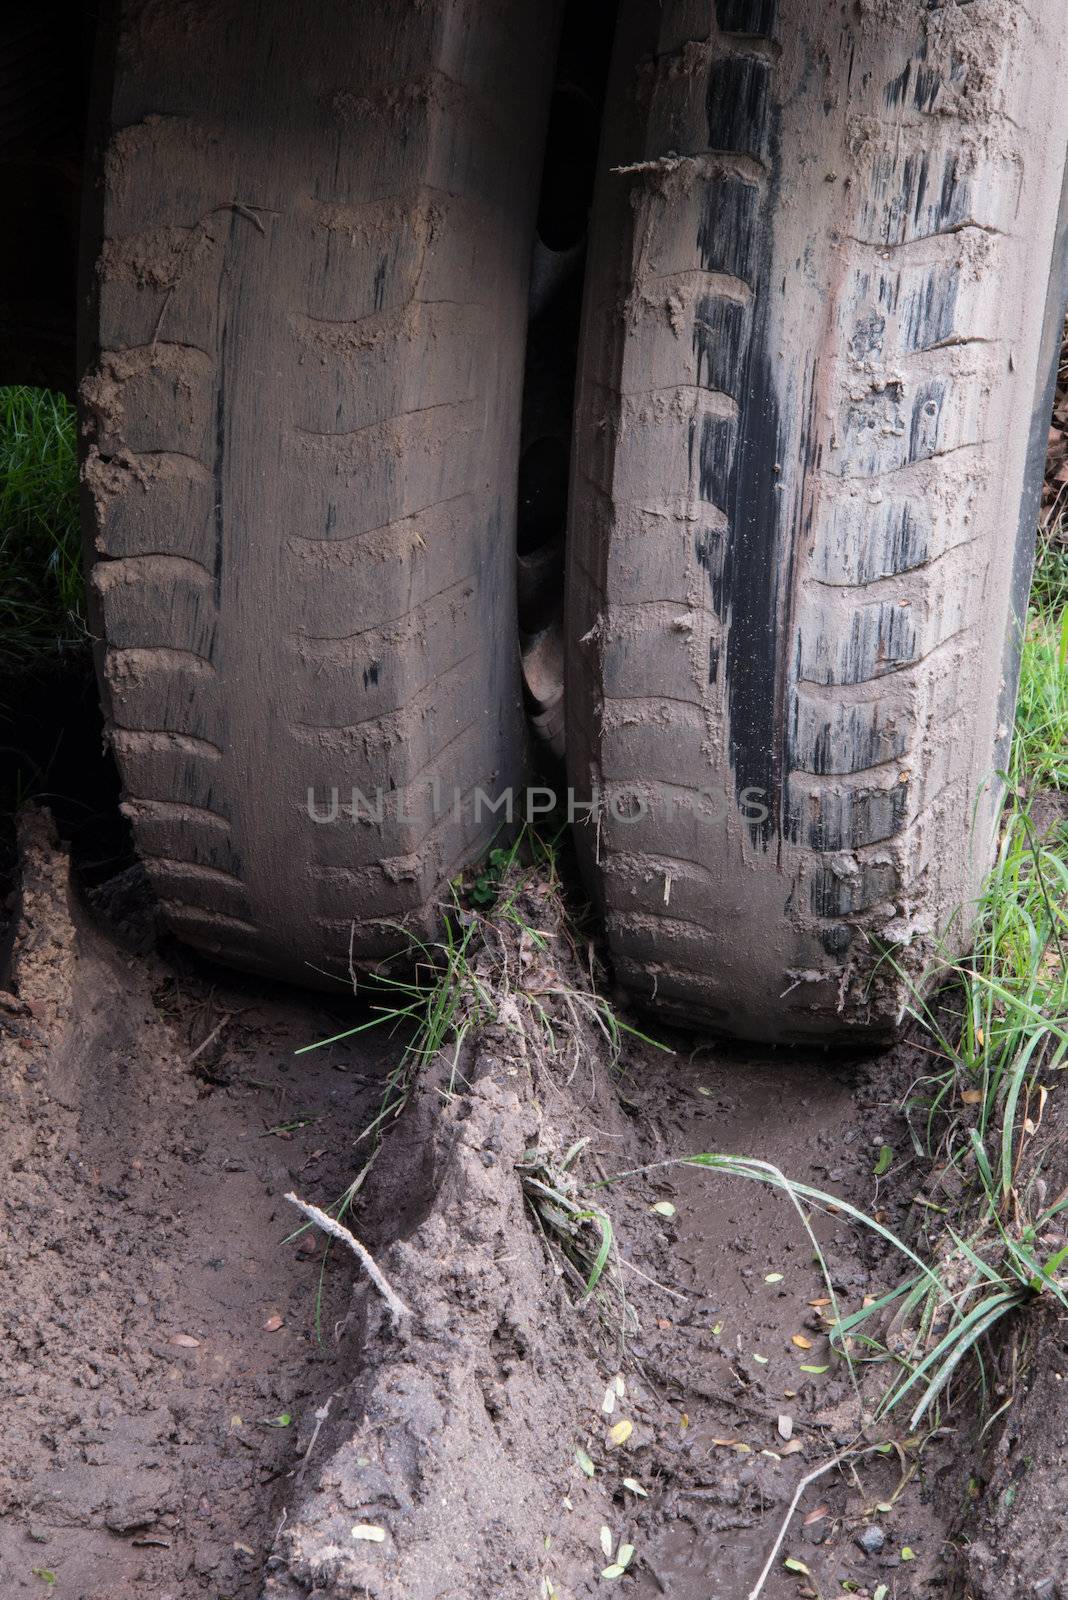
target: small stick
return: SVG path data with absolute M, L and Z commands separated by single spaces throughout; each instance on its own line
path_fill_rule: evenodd
M 330 1407 L 337 1394 L 333 1394 L 327 1398 L 325 1404 L 316 1409 L 314 1414 L 315 1420 L 315 1426 L 310 1440 L 297 1475 L 297 1482 L 300 1483 L 304 1477 L 310 1456 L 318 1439 L 322 1427 L 329 1415 Z
M 397 1295 L 364 1245 L 344 1226 L 319 1208 L 302 1200 L 293 1192 L 285 1194 L 285 1199 L 296 1207 L 311 1221 L 332 1237 L 344 1244 L 353 1252 L 364 1267 L 375 1286 L 386 1302 L 396 1326 L 402 1317 L 411 1315 L 410 1309 Z
M 851 1462 L 883 1449 L 882 1445 L 853 1446 L 844 1449 L 815 1468 L 799 1482 L 782 1523 L 771 1551 L 756 1583 L 745 1600 L 757 1600 L 767 1580 L 803 1494 L 810 1485 L 832 1469 L 847 1461 Z
M 691 1297 L 657 1280 L 620 1255 L 619 1259 L 621 1264 L 633 1272 L 642 1279 L 671 1297 L 682 1302 L 687 1302 Z
M 225 1012 L 220 1020 L 188 1057 L 185 1064 L 188 1067 L 215 1041 L 226 1026 L 237 1016 L 243 1014 L 243 1010 Z
M 757 1600 L 767 1580 L 786 1535 L 790 1523 L 805 1491 L 811 1484 L 855 1453 L 853 1450 L 846 1450 L 827 1460 L 799 1481 L 768 1558 L 755 1585 L 749 1593 L 746 1600 Z

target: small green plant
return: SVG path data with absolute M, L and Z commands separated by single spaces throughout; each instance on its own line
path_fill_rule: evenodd
M 583 1298 L 594 1294 L 606 1273 L 622 1299 L 622 1286 L 618 1269 L 612 1264 L 614 1230 L 608 1213 L 582 1197 L 573 1168 L 590 1140 L 586 1137 L 577 1141 L 560 1158 L 541 1148 L 528 1149 L 519 1168 L 524 1195 L 535 1222 L 547 1243 L 555 1247 L 564 1263 L 564 1269 Z
M 470 900 L 479 907 L 493 906 L 497 899 L 501 880 L 512 860 L 512 851 L 497 847 L 489 851 L 484 865 L 475 878 L 470 890 Z
M 0 661 L 7 669 L 41 665 L 86 642 L 79 519 L 75 408 L 60 394 L 22 386 L 0 387 Z

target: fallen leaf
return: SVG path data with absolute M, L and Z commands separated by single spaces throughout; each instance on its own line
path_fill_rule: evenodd
M 713 1446 L 729 1448 L 735 1448 L 739 1446 L 741 1442 L 738 1438 L 714 1438 L 710 1441 Z
M 806 1576 L 810 1576 L 810 1570 L 805 1563 L 795 1558 L 787 1557 L 783 1563 L 787 1570 Z
M 960 1097 L 963 1104 L 970 1105 L 980 1104 L 983 1099 L 983 1094 L 981 1090 L 977 1089 L 967 1089 L 962 1091 Z
M 801 1334 L 794 1334 L 791 1338 L 792 1344 L 799 1349 L 806 1350 L 813 1348 L 813 1341 Z
M 292 1420 L 291 1414 L 287 1412 L 282 1412 L 273 1418 L 266 1418 L 258 1419 L 261 1424 L 274 1428 L 286 1428 L 291 1424 Z
M 821 1504 L 808 1513 L 803 1520 L 803 1526 L 810 1526 L 818 1522 L 826 1517 L 830 1514 L 830 1507 L 826 1504 Z
M 810 1307 L 817 1308 L 825 1307 L 832 1304 L 831 1298 L 827 1296 L 810 1299 L 807 1303 Z
M 621 1398 L 625 1395 L 626 1389 L 625 1381 L 622 1374 L 616 1374 L 612 1381 L 617 1396 Z
M 606 1525 L 602 1525 L 600 1531 L 600 1544 L 605 1557 L 611 1558 L 613 1550 L 613 1538 L 610 1528 Z
M 985 1045 L 985 1036 L 983 1028 L 980 1026 L 975 1027 L 975 1037 L 976 1041 L 981 1048 Z
M 785 1457 L 803 1451 L 803 1443 L 795 1437 L 781 1447 L 780 1454 Z
M 378 1525 L 366 1523 L 353 1525 L 351 1532 L 352 1538 L 356 1540 L 379 1543 L 385 1542 L 386 1536 L 386 1530 Z
M 233 1548 L 236 1552 L 246 1555 L 250 1557 L 254 1557 L 255 1551 L 247 1545 L 238 1541 L 234 1541 Z
M 617 1564 L 625 1568 L 630 1564 L 634 1554 L 634 1548 L 633 1544 L 624 1543 L 619 1546 L 616 1558 Z
M 616 1393 L 614 1385 L 610 1385 L 606 1390 L 603 1397 L 601 1409 L 604 1414 L 610 1414 L 615 1410 Z
M 764 1365 L 768 1365 L 769 1358 L 762 1354 L 753 1351 L 752 1355 L 752 1359 L 759 1364 Z
M 801 1364 L 798 1370 L 811 1374 L 821 1374 L 826 1373 L 829 1369 L 829 1365 L 819 1365 Z
M 194 1337 L 187 1334 L 178 1333 L 172 1335 L 168 1341 L 169 1345 L 182 1348 L 200 1348 L 201 1341 Z
M 770 1285 L 776 1284 L 783 1281 L 784 1275 L 779 1272 L 770 1272 L 764 1276 L 764 1282 Z
M 620 1446 L 626 1443 L 633 1431 L 633 1422 L 628 1419 L 622 1419 L 609 1429 L 608 1437 L 611 1444 L 615 1446 Z
M 603 1580 L 612 1580 L 620 1577 L 625 1573 L 625 1568 L 618 1564 L 614 1563 L 602 1569 L 600 1576 Z
M 915 1551 L 907 1545 L 901 1548 L 900 1556 L 901 1560 L 905 1562 L 911 1561 L 915 1559 L 916 1555 Z
M 283 1327 L 283 1319 L 279 1314 L 274 1314 L 267 1320 L 263 1326 L 264 1331 L 274 1332 Z
M 660 1201 L 649 1206 L 652 1213 L 665 1218 L 673 1218 L 676 1214 L 676 1208 L 670 1201 Z
M 713 1336 L 718 1337 L 722 1332 L 723 1326 L 723 1322 L 717 1322 L 711 1330 Z
M 698 1093 L 706 1097 L 712 1097 L 712 1090 L 708 1087 L 704 1085 L 697 1086 Z
M 622 1481 L 625 1488 L 639 1497 L 648 1498 L 648 1493 L 637 1480 L 631 1477 L 625 1477 Z
M 777 1431 L 779 1435 L 784 1441 L 788 1441 L 792 1438 L 793 1430 L 793 1418 L 788 1414 L 780 1414 L 777 1419 Z
M 887 1583 L 880 1583 L 873 1593 L 872 1600 L 885 1600 L 889 1592 Z
M 892 1164 L 894 1155 L 893 1148 L 885 1144 L 880 1149 L 873 1171 L 876 1177 L 881 1177 L 887 1172 Z
M 593 1462 L 586 1450 L 581 1447 L 577 1447 L 574 1453 L 576 1462 L 583 1473 L 589 1478 L 593 1478 L 596 1470 Z

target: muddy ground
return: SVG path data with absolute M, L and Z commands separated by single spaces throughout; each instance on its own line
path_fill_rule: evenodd
M 375 1034 L 303 1056 L 293 1050 L 342 1026 L 352 1008 L 223 976 L 163 942 L 136 870 L 86 894 L 75 888 L 46 813 L 25 820 L 12 962 L 0 998 L 0 1156 L 4 1173 L 0 1522 L 0 1592 L 93 1600 L 366 1595 L 388 1600 L 586 1596 L 618 1589 L 637 1599 L 726 1600 L 752 1592 L 798 1481 L 858 1439 L 859 1402 L 824 1333 L 824 1284 L 800 1225 L 781 1194 L 692 1167 L 658 1166 L 601 1188 L 604 1178 L 705 1150 L 748 1154 L 850 1198 L 904 1229 L 922 1176 L 898 1107 L 922 1063 L 916 1047 L 849 1065 L 782 1053 L 757 1056 L 672 1038 L 672 1056 L 633 1040 L 616 1064 L 593 1023 L 561 1021 L 555 1058 L 519 1028 L 526 995 L 552 992 L 571 961 L 561 939 L 519 953 L 524 976 L 499 1025 L 424 1072 L 379 1152 L 354 1217 L 409 1313 L 396 1321 L 346 1253 L 309 1234 L 295 1241 L 287 1189 L 327 1206 L 343 1192 L 364 1158 L 354 1140 L 374 1115 L 403 1043 Z M 908 1443 L 825 1474 L 805 1491 L 762 1593 L 769 1597 L 1060 1594 L 1064 1566 L 1062 1329 L 1048 1329 L 1007 1425 L 978 1448 L 973 1403 L 966 1400 L 920 1454 Z M 615 1223 L 618 1258 L 589 1299 L 524 1202 L 523 1177 L 545 1180 L 577 1138 L 590 1139 L 569 1170 L 574 1197 L 605 1208 Z M 849 1307 L 892 1283 L 897 1268 L 839 1218 L 818 1225 L 835 1289 Z M 606 1577 L 622 1544 L 635 1547 L 624 1577 Z M 894 1152 L 889 1172 L 874 1176 L 884 1144 Z

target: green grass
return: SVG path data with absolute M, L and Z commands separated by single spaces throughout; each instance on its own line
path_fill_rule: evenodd
M 45 390 L 17 386 L 0 388 L 0 667 L 8 671 L 45 666 L 86 641 L 79 518 L 75 408 L 61 395 Z
M 1016 787 L 1068 789 L 1068 546 L 1063 525 L 1059 523 L 1055 536 L 1047 533 L 1040 537 L 1027 626 L 1023 645 L 1014 744 L 1012 779 Z
M 1055 507 L 1054 512 L 1040 527 L 1037 542 L 1035 568 L 1030 599 L 1031 606 L 1037 612 L 1047 616 L 1058 616 L 1068 605 L 1068 512 Z

